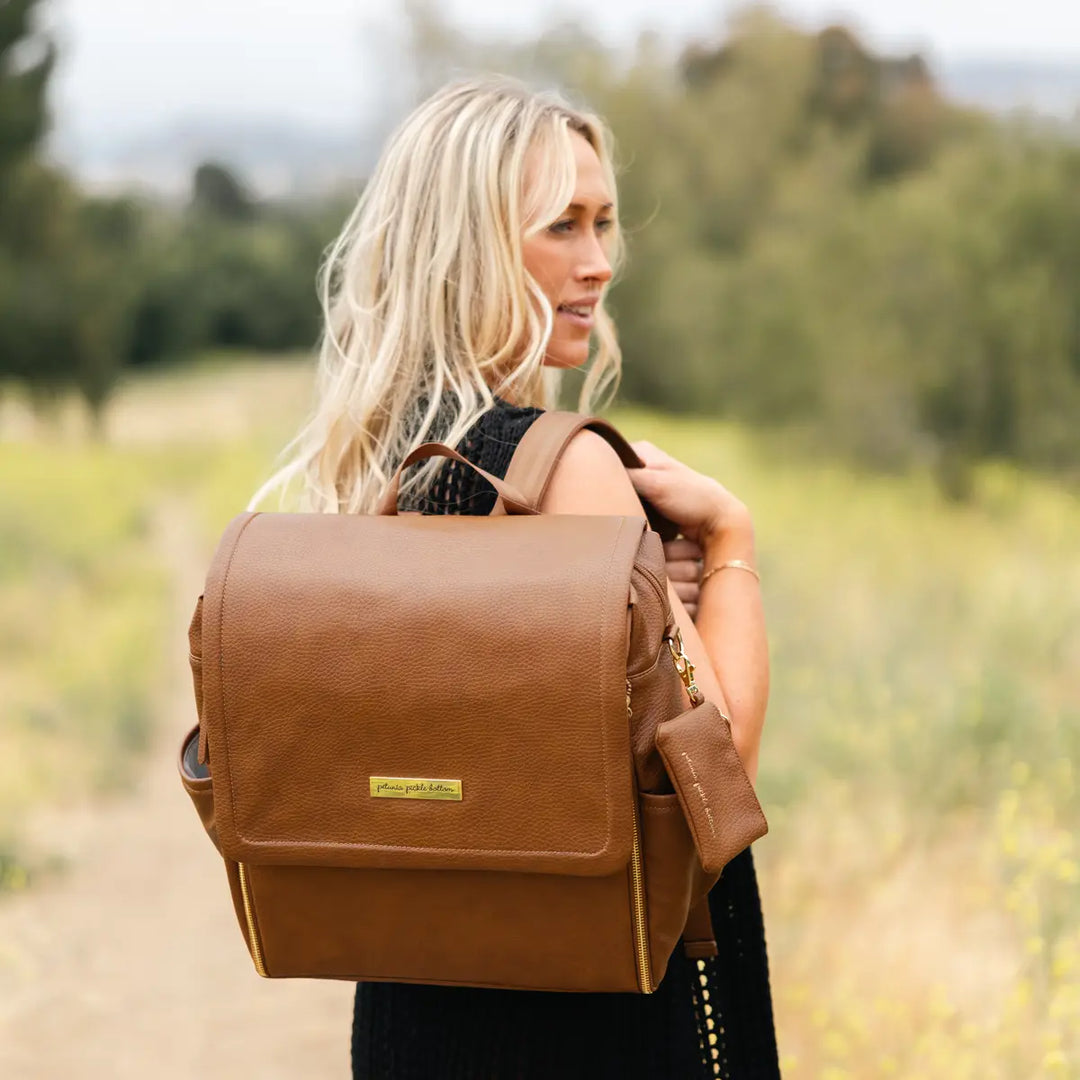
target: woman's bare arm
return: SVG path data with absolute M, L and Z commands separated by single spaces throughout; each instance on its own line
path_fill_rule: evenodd
M 759 746 L 768 691 L 768 655 L 758 583 L 745 571 L 725 570 L 713 576 L 701 590 L 696 626 L 670 582 L 667 594 L 688 655 L 695 666 L 697 683 L 704 695 L 730 716 L 734 741 L 751 780 L 756 775 Z M 553 474 L 541 506 L 544 513 L 605 514 L 646 517 L 632 480 L 613 448 L 597 433 L 585 429 L 572 439 Z M 747 515 L 747 529 L 711 526 L 701 538 L 706 568 L 736 557 L 753 563 L 753 533 Z

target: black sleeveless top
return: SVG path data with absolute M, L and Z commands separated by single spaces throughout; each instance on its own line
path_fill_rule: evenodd
M 715 959 L 691 962 L 678 944 L 660 986 L 652 995 L 501 990 L 392 983 L 359 983 L 355 995 L 351 1051 L 353 1080 L 633 1080 L 675 1080 L 719 1077 L 723 1080 L 778 1080 L 779 1070 L 761 907 L 751 852 L 747 849 L 727 866 L 708 899 L 720 955 Z M 456 447 L 465 457 L 500 478 L 505 476 L 515 446 L 542 410 L 514 406 L 498 398 Z M 425 513 L 489 514 L 495 502 L 495 490 L 472 470 L 450 460 L 429 496 L 400 502 L 401 509 L 419 509 Z

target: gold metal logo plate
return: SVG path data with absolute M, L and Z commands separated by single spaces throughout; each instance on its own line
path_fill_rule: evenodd
M 371 776 L 369 780 L 370 784 L 370 796 L 378 798 L 394 798 L 462 801 L 462 784 L 460 779 L 445 779 Z

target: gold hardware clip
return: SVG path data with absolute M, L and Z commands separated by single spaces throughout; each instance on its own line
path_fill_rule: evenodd
M 665 638 L 676 669 L 694 705 L 702 704 L 704 697 L 694 679 L 694 666 L 685 652 L 684 645 L 680 629 L 677 626 L 674 635 Z

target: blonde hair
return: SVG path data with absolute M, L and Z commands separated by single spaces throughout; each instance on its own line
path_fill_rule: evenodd
M 556 405 L 563 372 L 542 365 L 555 320 L 550 302 L 523 264 L 522 240 L 555 222 L 572 198 L 577 175 L 571 133 L 584 135 L 596 152 L 613 199 L 615 191 L 609 132 L 598 116 L 573 109 L 558 93 L 533 91 L 503 75 L 452 81 L 422 103 L 393 132 L 371 178 L 319 271 L 319 293 L 324 315 L 317 370 L 315 407 L 300 431 L 280 453 L 286 461 L 248 503 L 251 510 L 271 491 L 301 480 L 300 510 L 373 513 L 389 479 L 412 447 L 432 436 L 437 417 L 445 415 L 437 435 L 453 446 L 499 395 L 515 404 L 552 408 Z M 618 387 L 622 360 L 612 319 L 597 305 L 595 354 L 579 395 L 578 410 L 592 413 L 601 390 Z M 401 495 L 429 492 L 445 460 L 435 457 L 402 476 Z M 614 213 L 608 254 L 614 271 L 622 261 L 622 241 Z M 537 181 L 525 191 L 526 159 L 535 149 Z

